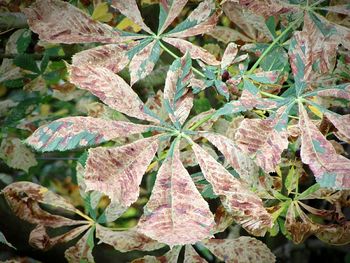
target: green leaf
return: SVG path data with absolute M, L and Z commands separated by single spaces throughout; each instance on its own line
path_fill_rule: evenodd
M 319 184 L 317 183 L 313 185 L 306 190 L 296 197 L 297 200 L 302 200 L 307 198 L 307 197 L 321 188 Z
M 18 54 L 14 59 L 14 64 L 17 66 L 22 68 L 36 73 L 39 74 L 41 73 L 36 63 L 36 61 L 33 55 L 29 54 Z
M 19 54 L 25 53 L 25 52 L 27 49 L 32 40 L 31 35 L 32 35 L 31 30 L 27 29 L 25 29 L 16 42 L 17 46 L 17 50 Z

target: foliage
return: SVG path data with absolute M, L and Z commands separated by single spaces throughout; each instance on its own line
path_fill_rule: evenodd
M 275 262 L 275 256 L 266 245 L 255 237 L 283 235 L 297 244 L 314 235 L 325 243 L 344 245 L 350 242 L 350 223 L 343 211 L 349 206 L 350 164 L 346 151 L 350 138 L 350 116 L 347 112 L 350 98 L 349 69 L 350 49 L 349 5 L 332 1 L 255 1 L 227 0 L 217 4 L 212 0 L 204 0 L 194 6 L 186 0 L 170 1 L 95 1 L 91 4 L 82 1 L 38 0 L 22 10 L 30 27 L 11 31 L 5 45 L 5 54 L 0 69 L 1 96 L 0 113 L 3 122 L 0 158 L 18 174 L 12 178 L 5 174 L 2 180 L 6 186 L 1 193 L 16 216 L 36 226 L 29 235 L 29 245 L 47 251 L 56 245 L 76 240 L 64 253 L 68 262 L 94 262 L 93 250 L 97 239 L 121 252 L 144 251 L 143 257 L 133 258 L 133 262 L 202 262 L 219 260 L 227 262 Z M 232 236 L 232 225 L 242 227 L 250 236 Z M 51 158 L 63 169 L 63 177 L 53 163 L 46 162 Z M 68 186 L 73 189 L 68 195 L 63 184 L 70 177 Z M 50 177 L 47 171 L 56 168 L 58 176 Z M 147 14 L 160 10 L 156 21 Z M 12 246 L 0 231 L 1 242 Z M 167 253 L 156 255 L 148 252 L 160 250 Z M 130 214 L 138 220 L 127 220 Z

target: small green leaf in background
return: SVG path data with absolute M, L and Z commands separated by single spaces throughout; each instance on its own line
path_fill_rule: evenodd
M 38 67 L 35 59 L 33 55 L 29 54 L 18 54 L 14 59 L 14 64 L 17 66 L 27 70 L 31 71 L 35 73 L 40 74 L 41 72 Z
M 18 53 L 23 54 L 21 53 L 25 53 L 28 47 L 31 42 L 32 38 L 31 39 L 32 33 L 29 29 L 25 29 L 27 30 L 24 30 L 20 37 L 18 38 L 16 42 L 17 48 Z

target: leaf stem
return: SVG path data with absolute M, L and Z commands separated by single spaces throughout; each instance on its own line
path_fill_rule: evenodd
M 258 67 L 262 60 L 274 47 L 279 41 L 283 37 L 298 23 L 300 18 L 297 19 L 291 23 L 289 25 L 280 35 L 276 38 L 275 39 L 269 46 L 262 54 L 259 58 L 254 64 L 251 69 L 246 73 L 248 74 L 252 74 L 253 71 Z
M 206 116 L 205 117 L 201 119 L 192 126 L 188 129 L 192 131 L 194 130 L 200 126 L 204 123 L 211 119 L 215 114 L 215 112 L 211 114 Z
M 259 91 L 260 94 L 265 96 L 268 97 L 281 100 L 284 100 L 284 98 L 280 97 L 280 96 L 268 93 L 263 91 Z
M 160 45 L 164 51 L 165 51 L 170 55 L 176 59 L 177 59 L 180 57 L 178 56 L 170 50 L 160 41 Z M 200 71 L 194 67 L 192 65 L 192 68 L 193 72 L 194 72 L 204 78 L 205 78 L 205 75 Z

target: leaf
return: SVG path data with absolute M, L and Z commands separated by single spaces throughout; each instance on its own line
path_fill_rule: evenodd
M 226 160 L 231 166 L 239 174 L 241 179 L 250 184 L 256 184 L 258 179 L 259 173 L 259 169 L 252 159 L 251 159 L 243 152 L 239 148 L 235 143 L 228 138 L 224 136 L 219 134 L 209 133 L 203 133 L 203 136 L 219 150 L 224 156 Z
M 0 243 L 4 244 L 14 249 L 17 249 L 9 242 L 8 242 L 6 238 L 2 232 L 0 230 Z
M 335 149 L 332 145 L 322 134 L 310 120 L 304 107 L 300 103 L 299 108 L 299 113 L 300 117 L 299 122 L 299 127 L 301 131 L 301 156 L 303 163 L 308 164 L 314 175 L 318 183 L 323 187 L 338 189 L 343 189 L 350 188 L 350 160 L 336 153 Z
M 184 54 L 187 52 L 189 53 L 192 59 L 199 59 L 206 63 L 210 65 L 220 65 L 220 61 L 216 60 L 215 56 L 206 50 L 202 48 L 192 44 L 191 42 L 181 39 L 167 37 L 163 37 L 162 40 L 177 48 Z
M 130 49 L 136 45 L 134 43 L 130 44 L 111 44 L 100 46 L 79 52 L 72 56 L 72 65 L 77 67 L 86 65 L 90 65 L 107 68 L 115 73 L 119 72 L 121 70 L 129 63 L 129 59 L 126 52 Z
M 232 64 L 233 64 L 233 62 L 236 57 L 238 52 L 238 48 L 237 44 L 233 43 L 229 43 L 226 48 L 222 57 L 221 65 L 221 69 L 225 69 Z
M 135 0 L 127 0 L 123 1 L 117 0 L 112 0 L 111 5 L 113 7 L 117 9 L 124 15 L 130 19 L 132 21 L 138 25 L 149 34 L 152 34 L 152 30 L 144 23 L 140 12 L 136 2 Z
M 36 63 L 34 56 L 31 54 L 19 54 L 14 58 L 13 63 L 17 66 L 23 69 L 31 71 L 35 73 L 40 74 L 40 71 Z
M 161 35 L 180 13 L 186 4 L 188 0 L 168 0 L 166 1 L 160 1 L 159 6 L 160 9 L 159 14 L 159 18 L 158 35 Z
M 91 146 L 124 136 L 128 136 L 131 134 L 145 132 L 152 126 L 129 123 L 131 122 L 105 120 L 99 118 L 87 117 L 68 117 L 56 120 L 46 125 L 39 127 L 25 142 L 41 152 L 58 150 L 63 151 L 83 147 Z
M 217 26 L 213 28 L 213 29 L 206 33 L 219 41 L 223 42 L 223 43 L 227 44 L 231 42 L 235 42 L 239 40 L 241 40 L 245 42 L 252 42 L 253 40 L 236 30 L 228 27 L 222 26 Z
M 215 224 L 216 222 L 215 233 L 225 232 L 224 231 L 233 223 L 234 219 L 232 217 L 221 204 L 216 210 L 215 213 Z
M 350 85 L 346 83 L 344 84 L 336 85 L 331 87 L 321 88 L 319 88 L 314 91 L 309 92 L 303 95 L 303 97 L 316 96 L 327 97 L 342 98 L 348 100 L 350 100 Z
M 183 124 L 187 118 L 193 105 L 193 95 L 191 95 L 191 91 L 187 93 L 188 90 L 187 87 L 192 76 L 191 66 L 192 66 L 191 60 L 187 53 L 183 57 L 175 60 L 169 68 L 165 82 L 164 95 L 164 101 L 171 109 L 168 114 L 170 118 L 173 123 L 178 123 Z
M 68 262 L 79 262 L 86 261 L 90 263 L 94 263 L 94 258 L 92 254 L 92 252 L 93 246 L 92 248 L 90 242 L 91 238 L 93 243 L 93 240 L 94 228 L 90 228 L 90 230 L 85 233 L 79 240 L 75 245 L 67 249 L 64 254 Z
M 271 118 L 260 120 L 262 119 L 244 119 L 241 123 L 235 135 L 235 140 L 238 147 L 255 159 L 256 163 L 266 171 L 264 172 L 274 172 L 276 166 L 281 160 L 281 154 L 288 146 L 288 135 L 287 131 L 288 115 L 289 110 L 285 105 L 284 107 L 279 108 L 275 116 Z
M 11 167 L 16 169 L 20 169 L 26 172 L 28 172 L 29 168 L 37 165 L 37 160 L 36 162 L 35 156 L 21 141 L 20 139 L 16 138 L 4 138 L 1 143 L 0 148 L 0 158 L 4 160 L 7 165 Z
M 323 226 L 322 225 L 315 235 L 322 241 L 328 243 L 332 245 L 345 245 L 349 243 L 350 241 L 350 225 L 348 221 L 346 221 L 345 224 L 341 225 L 332 224 Z
M 60 208 L 72 212 L 77 212 L 77 209 L 69 203 L 63 198 L 50 191 L 46 188 L 36 184 L 28 182 L 16 182 L 5 187 L 2 191 L 7 202 L 14 213 L 20 218 L 34 224 L 56 228 L 56 227 L 77 225 L 86 223 L 86 221 L 80 221 L 74 220 L 60 216 L 51 214 L 43 210 L 38 204 L 46 204 L 56 208 Z
M 350 114 L 347 114 L 342 116 L 334 113 L 326 112 L 325 114 L 326 118 L 330 120 L 337 130 L 337 132 L 335 133 L 338 137 L 338 135 L 342 138 L 344 137 L 350 140 Z
M 158 140 L 159 136 L 153 136 L 153 137 L 142 139 L 124 146 L 108 148 L 104 147 L 99 147 L 90 149 L 85 169 L 85 177 L 86 191 L 93 190 L 98 191 L 107 195 L 115 206 L 119 207 L 118 211 L 120 216 L 125 210 L 128 207 L 137 200 L 139 193 L 139 187 L 142 177 L 155 154 L 158 146 Z
M 102 22 L 108 22 L 113 18 L 113 14 L 109 13 L 108 10 L 108 4 L 106 3 L 98 3 L 95 8 L 91 17 L 94 20 Z
M 192 11 L 190 15 L 182 22 L 173 29 L 169 31 L 166 35 L 170 37 L 176 37 L 183 38 L 196 35 L 202 34 L 207 32 L 211 30 L 216 24 L 220 13 L 219 12 L 215 12 L 216 10 L 214 1 L 210 0 L 205 0 L 200 3 L 196 9 Z
M 222 166 L 212 157 L 197 144 L 193 144 L 192 147 L 200 167 L 206 179 L 213 186 L 214 194 L 221 196 L 222 202 L 224 206 L 233 217 L 236 222 L 240 224 L 249 232 L 258 236 L 263 236 L 272 225 L 272 219 L 265 209 L 261 200 L 257 196 L 257 195 L 249 191 L 240 181 L 236 179 Z
M 267 263 L 276 262 L 275 256 L 273 254 L 270 250 L 263 242 L 251 237 L 243 236 L 235 239 L 213 239 L 203 242 L 202 243 L 216 256 L 221 260 L 227 262 L 251 263 L 252 262 Z
M 142 233 L 158 241 L 166 244 L 172 247 L 176 245 L 190 244 L 201 240 L 210 236 L 214 225 L 214 219 L 207 203 L 201 196 L 180 160 L 179 144 L 175 141 L 166 160 L 163 163 L 158 172 L 156 181 L 150 198 L 144 209 L 144 213 L 138 224 L 138 230 Z
M 160 248 L 166 246 L 154 240 L 153 240 L 142 234 L 138 232 L 137 228 L 133 228 L 123 231 L 113 231 L 110 229 L 97 224 L 96 227 L 96 236 L 102 243 L 108 244 L 112 246 L 117 250 L 121 252 L 126 252 L 135 250 L 144 251 L 149 251 L 156 250 Z
M 173 248 L 172 249 L 162 256 L 157 257 L 153 256 L 148 256 L 148 255 L 142 258 L 134 260 L 130 263 L 155 263 L 174 262 L 178 262 L 178 259 L 181 248 L 181 246 L 177 246 Z
M 185 257 L 183 262 L 186 263 L 206 263 L 207 261 L 200 256 L 191 245 L 186 245 L 185 248 Z
M 85 225 L 79 226 L 61 235 L 53 237 L 51 237 L 47 234 L 46 229 L 44 226 L 39 224 L 31 232 L 29 238 L 29 244 L 36 249 L 47 250 L 56 245 L 61 243 L 65 243 L 70 241 L 77 237 L 91 226 L 89 225 Z
M 113 28 L 105 24 L 95 21 L 83 12 L 69 3 L 57 0 L 38 0 L 29 8 L 24 9 L 24 12 L 27 17 L 30 29 L 39 35 L 40 39 L 53 43 L 67 43 L 65 44 L 94 42 L 109 43 L 116 43 L 121 41 L 120 33 L 113 30 Z
M 155 65 L 159 58 L 161 49 L 160 44 L 158 40 L 154 40 L 145 47 L 134 56 L 131 61 L 129 67 L 131 78 L 131 86 L 136 82 L 141 79 L 142 79 L 148 75 L 153 69 Z
M 70 81 L 81 88 L 89 91 L 100 99 L 109 106 L 114 109 L 128 115 L 133 117 L 150 121 L 158 122 L 158 120 L 150 116 L 145 113 L 145 106 L 138 96 L 123 79 L 106 68 L 89 66 L 85 66 L 79 67 L 71 66 L 69 70 L 70 74 Z

